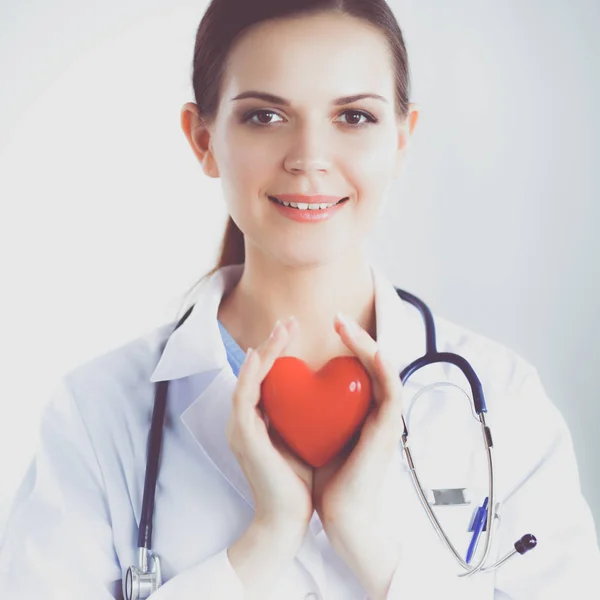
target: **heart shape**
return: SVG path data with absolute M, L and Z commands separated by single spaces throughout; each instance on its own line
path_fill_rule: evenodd
M 304 361 L 294 357 L 281 357 L 275 360 L 271 369 L 261 384 L 261 400 L 259 404 L 268 418 L 270 424 L 292 450 L 313 467 L 321 467 L 341 451 L 350 439 L 363 424 L 369 410 L 371 399 L 371 378 L 358 358 L 347 356 L 332 358 L 315 374 Z

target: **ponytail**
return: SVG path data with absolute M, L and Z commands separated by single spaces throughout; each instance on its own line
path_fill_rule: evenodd
M 207 277 L 213 274 L 222 267 L 237 264 L 244 263 L 245 258 L 244 235 L 229 215 L 220 249 L 220 255 L 215 267 L 201 278 L 198 283 Z
M 237 264 L 245 263 L 245 256 L 244 235 L 229 215 L 227 222 L 220 248 L 219 257 L 215 266 L 191 287 L 184 297 L 188 296 L 204 279 L 211 276 L 222 267 Z M 180 310 L 175 320 L 179 320 L 184 313 Z

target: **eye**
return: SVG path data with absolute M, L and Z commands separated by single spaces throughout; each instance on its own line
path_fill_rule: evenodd
M 355 129 L 367 126 L 372 123 L 376 123 L 379 121 L 369 113 L 365 111 L 348 109 L 339 114 L 344 115 L 348 114 L 355 115 L 359 115 L 359 117 L 363 117 L 368 121 L 361 123 L 345 123 L 350 127 Z M 266 110 L 256 110 L 246 114 L 242 119 L 243 123 L 249 122 L 260 127 L 269 127 L 273 124 L 269 122 L 257 122 L 251 120 L 256 116 L 278 115 L 274 111 Z
M 255 125 L 259 125 L 260 126 L 265 125 L 269 126 L 271 123 L 262 123 L 250 120 L 255 116 L 262 115 L 262 116 L 267 115 L 276 115 L 277 113 L 267 110 L 256 110 L 258 111 L 253 111 L 244 116 L 242 122 L 250 122 Z
M 355 110 L 347 110 L 340 114 L 349 114 L 358 115 L 367 119 L 367 123 L 363 122 L 363 123 L 354 124 L 350 123 L 349 125 L 352 127 L 362 127 L 370 123 L 376 123 L 379 121 L 369 113 L 365 111 Z

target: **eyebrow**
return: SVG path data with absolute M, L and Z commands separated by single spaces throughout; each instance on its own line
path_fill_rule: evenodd
M 291 101 L 272 94 L 258 91 L 250 90 L 240 94 L 230 99 L 233 101 L 251 98 L 259 99 L 273 104 L 277 104 L 285 106 L 291 106 Z M 380 95 L 369 93 L 365 93 L 355 95 L 342 97 L 333 101 L 332 104 L 336 106 L 349 104 L 365 98 L 373 98 L 388 103 L 387 99 Z

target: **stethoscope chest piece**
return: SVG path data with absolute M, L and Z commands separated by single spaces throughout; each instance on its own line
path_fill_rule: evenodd
M 124 586 L 124 594 L 125 600 L 144 600 L 157 590 L 162 584 L 162 579 L 160 561 L 159 557 L 155 554 L 151 553 L 145 548 L 140 548 L 140 568 L 131 565 L 127 570 Z M 147 564 L 148 555 L 152 562 L 152 568 L 148 571 Z

